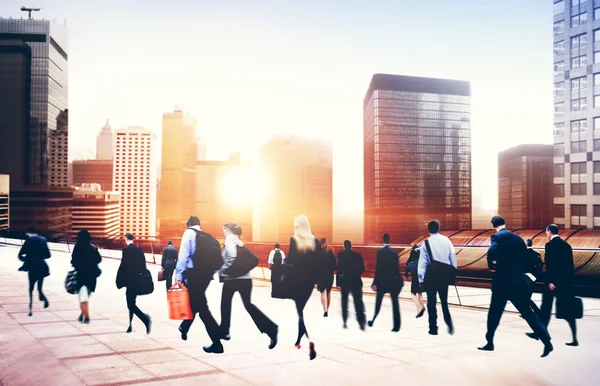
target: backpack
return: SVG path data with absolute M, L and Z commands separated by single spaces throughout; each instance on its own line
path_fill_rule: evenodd
M 282 255 L 280 250 L 278 249 L 277 249 L 274 254 L 273 259 L 273 264 L 282 264 Z
M 211 275 L 222 267 L 223 263 L 220 244 L 214 237 L 207 233 L 191 228 L 196 234 L 196 248 L 192 257 L 194 268 L 201 272 L 210 273 Z

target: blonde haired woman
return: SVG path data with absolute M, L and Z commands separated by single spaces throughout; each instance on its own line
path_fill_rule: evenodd
M 310 340 L 304 321 L 303 311 L 313 291 L 317 275 L 317 264 L 321 251 L 321 243 L 312 233 L 307 216 L 302 215 L 296 218 L 294 224 L 294 235 L 290 240 L 290 246 L 286 264 L 294 266 L 293 294 L 292 298 L 295 302 L 298 315 L 298 336 L 295 345 L 299 350 L 301 347 L 301 340 L 305 334 L 309 341 L 309 356 L 312 361 L 316 356 L 315 345 Z

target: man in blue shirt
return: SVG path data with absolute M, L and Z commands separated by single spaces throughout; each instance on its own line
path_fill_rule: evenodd
M 440 224 L 437 220 L 431 220 L 428 225 L 428 229 L 430 234 L 430 238 L 424 241 L 423 245 L 420 250 L 421 254 L 418 266 L 418 279 L 420 284 L 425 284 L 425 289 L 427 293 L 427 309 L 429 316 L 429 335 L 438 335 L 436 300 L 439 293 L 445 323 L 448 327 L 448 331 L 450 335 L 454 335 L 454 327 L 448 305 L 448 287 L 454 279 L 447 273 L 449 265 L 457 269 L 457 260 L 454 248 L 449 238 L 443 235 L 439 234 Z

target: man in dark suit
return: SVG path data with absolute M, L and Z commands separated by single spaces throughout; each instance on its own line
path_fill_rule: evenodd
M 547 327 L 550 321 L 553 302 L 555 296 L 557 299 L 557 313 L 563 313 L 571 329 L 573 342 L 565 344 L 569 346 L 578 346 L 576 322 L 572 309 L 574 294 L 573 284 L 574 278 L 574 265 L 572 248 L 566 241 L 559 237 L 559 231 L 558 226 L 551 224 L 546 229 L 546 233 L 550 241 L 545 244 L 545 254 L 546 268 L 544 289 L 542 293 L 542 304 L 540 312 L 540 318 L 543 324 Z M 537 333 L 526 333 L 530 338 L 538 339 Z
M 363 258 L 360 254 L 352 250 L 352 243 L 347 239 L 344 243 L 345 250 L 339 253 L 338 258 L 338 263 L 337 272 L 340 282 L 337 286 L 341 286 L 342 308 L 342 315 L 344 324 L 344 328 L 347 328 L 348 310 L 348 297 L 350 293 L 352 294 L 357 318 L 361 330 L 365 330 L 366 319 L 362 288 L 363 284 L 361 276 L 365 272 L 365 268 Z
M 494 351 L 494 336 L 507 302 L 510 300 L 544 344 L 544 349 L 542 357 L 546 357 L 553 349 L 547 329 L 542 323 L 539 318 L 529 306 L 529 287 L 523 270 L 524 262 L 526 258 L 527 250 L 525 243 L 521 237 L 505 229 L 505 220 L 500 216 L 493 216 L 492 223 L 497 232 L 491 238 L 491 245 L 488 251 L 488 266 L 495 274 L 492 281 L 492 296 L 488 314 L 486 339 L 488 344 L 478 349 L 485 351 Z
M 390 236 L 387 234 L 383 234 L 384 247 L 378 250 L 377 255 L 375 276 L 371 287 L 376 293 L 376 298 L 375 313 L 372 320 L 367 323 L 371 328 L 380 311 L 383 298 L 386 293 L 390 294 L 393 310 L 393 318 L 394 322 L 392 332 L 399 332 L 401 324 L 400 310 L 398 298 L 403 285 L 403 280 L 399 271 L 398 254 L 390 247 Z
M 126 294 L 127 305 L 129 312 L 129 325 L 126 333 L 132 333 L 132 322 L 134 314 L 142 321 L 146 328 L 147 335 L 151 332 L 151 318 L 146 314 L 142 312 L 136 304 L 138 293 L 136 289 L 140 274 L 146 271 L 146 258 L 142 249 L 133 244 L 134 238 L 133 234 L 127 232 L 125 239 L 127 246 L 123 249 L 121 263 L 118 270 L 116 283 L 118 288 L 127 287 Z
M 172 241 L 168 240 L 168 245 L 163 251 L 161 265 L 164 271 L 164 275 L 166 283 L 167 290 L 171 289 L 172 283 L 173 275 L 175 268 L 177 264 L 178 257 L 178 253 L 177 249 L 173 247 Z
M 36 281 L 39 295 L 39 300 L 44 302 L 44 308 L 49 308 L 49 302 L 43 291 L 43 286 L 44 278 L 50 275 L 49 268 L 45 260 L 52 257 L 45 238 L 38 235 L 33 228 L 29 228 L 27 235 L 29 236 L 25 241 L 18 255 L 20 260 L 24 262 L 23 266 L 18 270 L 28 272 L 29 284 L 29 312 L 28 316 L 32 316 L 32 307 L 33 291 Z

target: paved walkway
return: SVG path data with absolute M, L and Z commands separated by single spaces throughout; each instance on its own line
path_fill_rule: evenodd
M 114 283 L 119 261 L 105 259 L 101 266 L 103 272 L 90 305 L 92 320 L 90 325 L 82 325 L 75 321 L 79 313 L 77 299 L 63 290 L 63 280 L 69 268 L 69 254 L 56 252 L 49 261 L 52 275 L 43 284 L 51 305 L 44 311 L 40 302 L 35 302 L 33 317 L 27 317 L 26 275 L 18 271 L 17 248 L 0 245 L 0 385 L 190 385 L 194 384 L 241 385 L 245 384 L 334 385 L 390 384 L 395 383 L 429 385 L 443 383 L 447 385 L 596 385 L 597 356 L 600 351 L 600 318 L 592 315 L 579 322 L 581 346 L 573 349 L 564 345 L 570 338 L 567 323 L 553 320 L 550 327 L 556 349 L 549 358 L 541 359 L 542 345 L 523 336 L 528 326 L 515 314 L 505 314 L 498 332 L 495 353 L 482 353 L 475 348 L 484 342 L 486 310 L 451 307 L 456 326 L 456 335 L 449 336 L 440 328 L 440 336 L 427 335 L 427 318 L 415 320 L 415 307 L 408 301 L 401 301 L 403 321 L 401 333 L 392 334 L 391 306 L 386 302 L 375 327 L 363 333 L 352 319 L 348 331 L 341 328 L 338 292 L 333 293 L 330 317 L 324 319 L 316 291 L 306 309 L 307 326 L 317 348 L 318 358 L 310 362 L 306 343 L 300 351 L 293 348 L 297 323 L 292 301 L 271 299 L 268 283 L 255 280 L 254 303 L 280 325 L 280 344 L 273 350 L 267 350 L 268 338 L 257 331 L 237 296 L 234 301 L 231 341 L 225 343 L 225 355 L 207 355 L 201 349 L 209 340 L 199 320 L 191 329 L 188 341 L 182 341 L 177 331 L 178 322 L 169 320 L 163 284 L 158 283 L 154 294 L 138 298 L 139 307 L 152 316 L 154 322 L 151 336 L 146 336 L 142 323 L 134 320 L 134 332 L 126 335 L 127 315 L 124 290 L 117 290 Z M 220 285 L 214 281 L 209 290 L 209 303 L 218 321 L 219 315 Z M 368 315 L 372 315 L 374 297 L 365 296 Z M 154 273 L 158 267 L 149 266 Z

